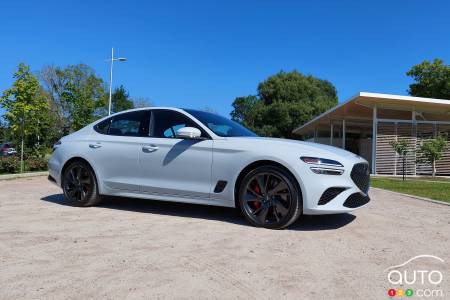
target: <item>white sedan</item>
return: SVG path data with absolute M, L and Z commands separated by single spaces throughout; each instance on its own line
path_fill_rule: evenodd
M 329 146 L 292 140 L 260 137 L 244 127 L 226 118 L 207 112 L 188 109 L 164 108 L 144 108 L 122 112 L 99 120 L 63 138 L 55 144 L 53 154 L 49 162 L 49 179 L 62 188 L 67 201 L 76 206 L 91 206 L 99 203 L 102 195 L 130 197 L 232 207 L 238 207 L 249 222 L 254 225 L 274 229 L 284 228 L 296 221 L 301 214 L 327 214 L 348 212 L 369 203 L 368 193 L 370 173 L 368 162 L 353 153 Z

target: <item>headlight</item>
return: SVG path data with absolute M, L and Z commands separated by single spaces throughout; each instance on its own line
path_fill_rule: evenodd
M 345 172 L 344 171 L 343 169 L 336 169 L 332 167 L 336 167 L 340 168 L 344 166 L 339 162 L 334 160 L 312 157 L 300 157 L 301 160 L 306 163 L 309 164 L 316 165 L 310 167 L 311 171 L 317 174 L 328 175 L 341 175 Z
M 328 166 L 335 167 L 343 167 L 343 166 L 340 162 L 333 160 L 321 158 L 313 157 L 300 157 L 301 160 L 308 164 L 312 164 Z
M 309 168 L 315 173 L 317 174 L 330 175 L 342 175 L 344 172 L 344 170 L 332 169 L 326 168 L 314 167 Z

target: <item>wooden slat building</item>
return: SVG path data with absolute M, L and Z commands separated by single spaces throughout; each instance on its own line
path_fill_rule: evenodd
M 450 100 L 393 95 L 361 92 L 347 101 L 335 107 L 297 128 L 293 132 L 300 135 L 306 140 L 340 147 L 353 152 L 365 158 L 371 165 L 372 174 L 382 174 L 401 175 L 402 163 L 400 158 L 393 150 L 390 144 L 392 140 L 404 139 L 408 140 L 409 148 L 406 163 L 407 175 L 431 175 L 432 170 L 430 165 L 419 161 L 417 151 L 425 140 L 441 135 L 446 135 L 450 145 Z M 442 160 L 437 163 L 437 175 L 450 175 L 450 146 L 447 146 Z

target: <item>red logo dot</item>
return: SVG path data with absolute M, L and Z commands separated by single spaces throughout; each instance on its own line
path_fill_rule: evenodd
M 388 292 L 388 294 L 390 297 L 394 297 L 396 294 L 396 290 L 394 289 L 389 289 Z

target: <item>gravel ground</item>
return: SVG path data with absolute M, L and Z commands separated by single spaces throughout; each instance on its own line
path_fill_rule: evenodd
M 437 255 L 446 261 L 439 266 L 445 277 L 439 287 L 444 291 L 444 298 L 450 299 L 450 207 L 409 198 L 380 190 L 371 191 L 372 201 L 368 206 L 351 214 L 306 217 L 286 230 L 275 231 L 250 227 L 234 209 L 131 199 L 109 199 L 99 207 L 78 208 L 65 205 L 60 189 L 49 183 L 45 177 L 33 177 L 0 182 L 0 299 L 139 299 L 143 298 L 252 299 L 386 299 L 389 285 L 385 270 L 389 266 L 402 263 L 414 256 L 424 254 Z M 428 260 L 421 263 L 421 267 L 427 267 Z

